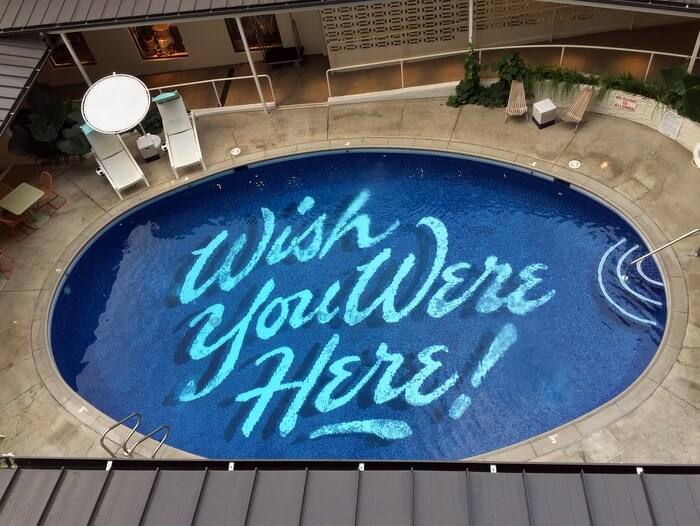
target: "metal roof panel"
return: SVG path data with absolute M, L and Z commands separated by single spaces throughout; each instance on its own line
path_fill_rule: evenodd
M 533 522 L 543 526 L 555 526 L 565 524 L 573 526 L 590 526 L 590 522 L 583 485 L 579 474 L 549 474 L 535 473 L 524 475 L 527 489 L 527 495 Z
M 70 526 L 89 523 L 90 517 L 108 477 L 108 472 L 103 470 L 99 471 L 72 470 L 65 470 L 46 516 L 44 523 L 54 526 Z
M 360 473 L 358 497 L 357 526 L 363 526 L 380 524 L 384 526 L 403 526 L 411 523 L 412 511 L 412 471 L 364 471 Z
M 469 509 L 468 488 L 467 484 L 468 476 L 466 471 L 447 472 L 415 470 L 414 475 L 414 526 L 432 526 L 437 524 L 450 525 L 456 524 L 469 525 Z
M 36 8 L 36 10 L 41 10 L 41 6 L 37 0 L 24 0 L 17 14 L 14 24 L 20 27 L 26 26 Z
M 206 526 L 214 524 L 227 524 L 231 526 L 245 526 L 252 493 L 256 471 L 249 471 L 209 471 L 203 488 L 194 525 L 199 526 Z
M 513 526 L 526 526 L 530 525 L 528 508 L 523 480 L 523 473 L 470 473 L 470 501 L 472 505 L 472 518 L 475 525 L 495 524 Z
M 357 498 L 358 471 L 333 471 L 309 470 L 308 474 L 301 522 L 301 526 L 325 526 L 331 524 L 335 526 L 355 526 Z
M 616 474 L 590 474 L 586 473 L 584 479 L 587 493 L 591 508 L 592 519 L 594 524 L 622 526 L 652 526 L 653 523 L 641 481 L 638 475 Z
M 205 476 L 205 471 L 168 470 L 159 472 L 154 484 L 141 524 L 145 526 L 191 526 L 200 496 Z
M 146 471 L 113 471 L 110 476 L 108 484 L 95 515 L 93 523 L 97 526 L 122 526 L 126 524 L 139 524 L 141 519 L 157 474 L 156 469 Z
M 666 475 L 644 475 L 656 523 L 671 526 L 700 526 L 700 516 L 686 477 L 670 477 Z
M 64 0 L 63 8 L 61 10 L 59 14 L 56 18 L 56 24 L 62 24 L 68 22 L 75 19 L 75 14 L 79 1 L 80 0 Z
M 293 471 L 259 470 L 257 475 L 250 506 L 247 524 L 257 524 L 269 526 L 297 526 L 299 522 L 304 491 L 306 473 L 302 471 Z
M 7 526 L 38 524 L 41 517 L 62 472 L 61 470 L 38 469 L 34 470 L 22 470 L 16 474 L 0 505 L 0 524 Z

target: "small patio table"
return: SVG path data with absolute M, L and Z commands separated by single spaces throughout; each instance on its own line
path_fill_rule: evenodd
M 136 128 L 145 117 L 151 104 L 151 96 L 145 84 L 137 78 L 131 75 L 114 73 L 95 82 L 86 92 L 81 102 L 81 112 L 87 124 L 98 132 L 106 134 L 119 134 Z
M 28 210 L 34 221 L 27 226 L 37 228 L 42 225 L 48 220 L 49 216 L 40 212 L 31 209 L 31 206 L 44 196 L 44 191 L 26 183 L 22 183 L 0 200 L 0 207 L 15 215 L 19 216 Z

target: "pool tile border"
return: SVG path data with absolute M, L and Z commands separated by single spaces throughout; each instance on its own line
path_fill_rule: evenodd
M 179 186 L 190 184 L 232 168 L 237 168 L 257 162 L 303 153 L 363 148 L 403 148 L 463 154 L 486 160 L 504 161 L 524 169 L 540 172 L 565 182 L 623 215 L 649 244 L 660 245 L 669 242 L 659 226 L 636 204 L 613 188 L 581 171 L 574 171 L 546 160 L 491 147 L 453 141 L 398 137 L 358 137 L 310 142 L 257 151 L 211 165 L 206 171 L 197 171 L 145 189 L 111 207 L 82 231 L 63 251 L 44 282 L 35 306 L 31 330 L 31 346 L 36 369 L 48 391 L 64 409 L 99 435 L 117 422 L 89 404 L 71 389 L 58 372 L 48 345 L 48 318 L 51 301 L 69 264 L 97 233 L 120 215 Z M 679 260 L 672 251 L 660 252 L 657 259 L 666 284 L 668 317 L 667 326 L 658 351 L 642 375 L 616 398 L 577 419 L 544 433 L 506 447 L 473 457 L 478 460 L 505 461 L 527 461 L 571 445 L 604 428 L 633 411 L 653 393 L 670 371 L 681 350 L 687 329 L 689 302 L 687 286 Z M 170 458 L 199 458 L 195 455 L 164 444 L 159 455 Z M 124 438 L 130 429 L 120 425 L 114 432 L 116 437 Z M 153 451 L 158 442 L 148 438 L 144 452 Z M 131 441 L 144 437 L 137 431 Z

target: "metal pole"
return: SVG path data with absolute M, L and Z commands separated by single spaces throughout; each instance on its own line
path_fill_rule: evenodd
M 468 11 L 468 38 L 469 44 L 474 45 L 474 0 L 469 0 Z
M 251 68 L 253 78 L 264 110 L 267 115 L 269 113 L 262 90 L 257 74 L 245 33 L 239 16 L 235 18 L 240 36 L 244 45 L 245 51 L 249 64 Z
M 72 46 L 70 42 L 65 33 L 60 33 L 60 36 L 69 53 L 74 61 L 78 69 L 86 83 L 90 86 L 93 84 L 86 72 Z
M 549 40 L 550 44 L 553 40 L 553 37 L 555 24 L 556 12 L 556 8 L 554 8 L 552 14 L 552 18 L 550 30 L 550 36 Z
M 654 54 L 653 51 L 650 55 L 648 63 L 643 80 L 645 82 L 647 81 L 648 75 L 654 58 Z
M 699 30 L 698 35 L 694 48 L 690 59 L 687 72 L 691 74 L 700 49 L 700 32 Z

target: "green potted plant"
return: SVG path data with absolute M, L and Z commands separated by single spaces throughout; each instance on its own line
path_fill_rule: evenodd
M 83 121 L 77 103 L 61 100 L 49 85 L 40 83 L 35 85 L 27 98 L 28 108 L 22 108 L 17 114 L 11 126 L 12 135 L 8 145 L 8 151 L 14 155 L 33 158 L 45 162 L 59 162 L 82 157 L 89 153 L 90 147 L 79 127 Z

